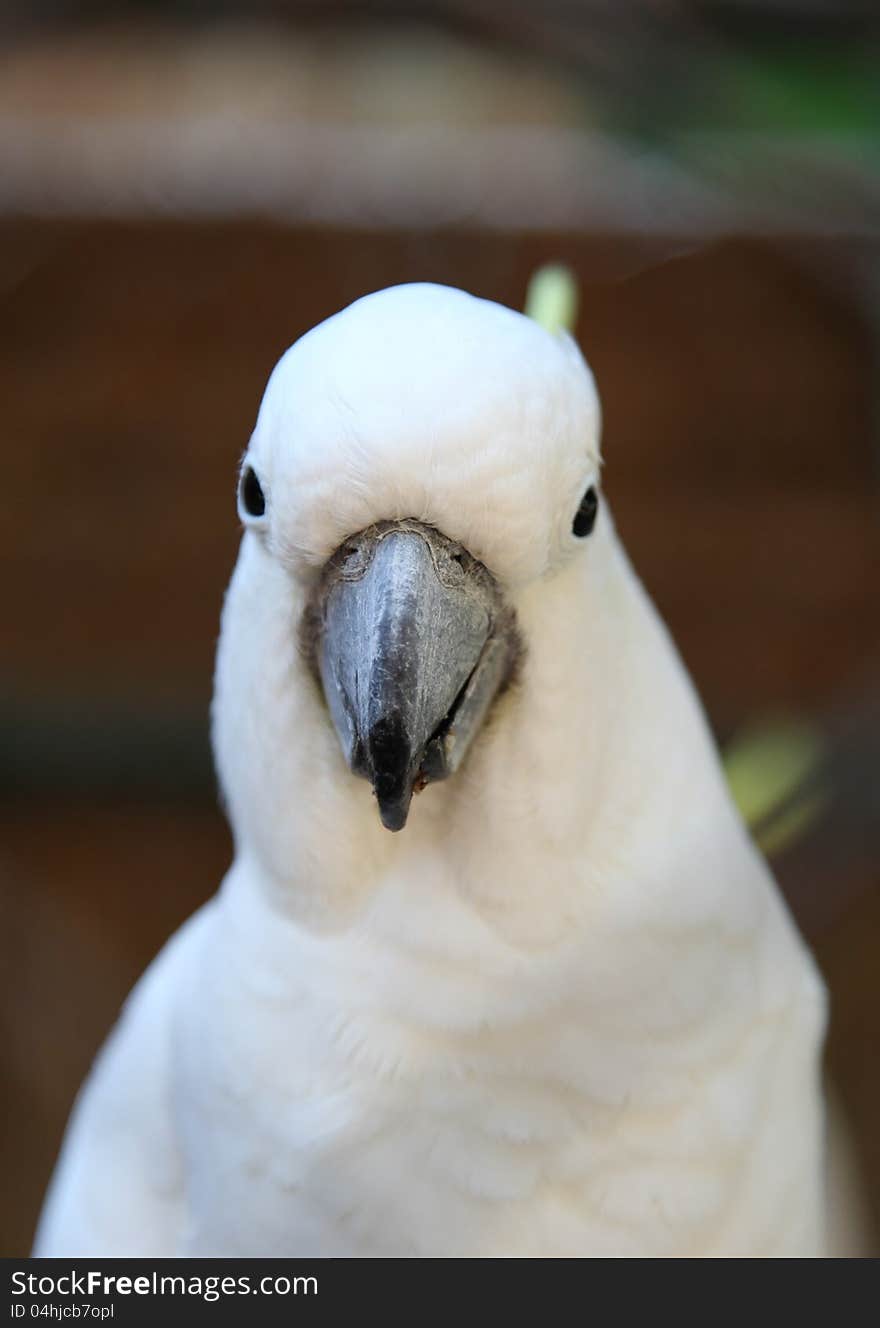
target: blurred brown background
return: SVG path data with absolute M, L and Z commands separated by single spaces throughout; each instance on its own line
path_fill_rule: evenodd
M 751 7 L 684 5 L 673 27 L 658 25 L 656 5 L 622 7 L 623 26 L 588 4 L 564 27 L 557 7 L 437 6 L 415 27 L 392 6 L 250 6 L 247 28 L 223 5 L 224 24 L 205 24 L 199 6 L 129 6 L 73 23 L 50 5 L 8 24 L 0 88 L 0 398 L 3 402 L 0 543 L 5 599 L 0 657 L 0 932 L 2 1101 L 0 1251 L 25 1253 L 72 1098 L 125 993 L 171 930 L 215 889 L 229 859 L 229 836 L 216 804 L 207 740 L 207 712 L 219 609 L 237 545 L 234 480 L 267 375 L 282 349 L 314 323 L 367 291 L 409 279 L 444 281 L 521 308 L 531 272 L 549 259 L 568 263 L 582 286 L 578 337 L 596 373 L 605 411 L 605 483 L 625 542 L 679 643 L 723 746 L 745 727 L 792 715 L 822 734 L 824 812 L 773 864 L 833 991 L 830 1065 L 853 1125 L 872 1202 L 880 1208 L 880 864 L 880 675 L 877 176 L 856 113 L 824 135 L 786 121 L 785 153 L 770 109 L 753 125 L 755 83 L 736 73 Z M 818 32 L 854 55 L 856 112 L 863 61 L 875 35 L 846 4 L 851 23 Z M 700 100 L 720 69 L 745 108 L 731 124 L 729 102 Z M 768 38 L 775 59 L 791 49 L 793 29 L 775 27 Z M 804 75 L 784 78 L 791 121 Z M 676 130 L 660 140 L 647 98 Z M 797 32 L 803 48 L 817 37 L 815 19 Z

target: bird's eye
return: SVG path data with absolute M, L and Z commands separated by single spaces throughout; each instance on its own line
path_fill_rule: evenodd
M 242 471 L 239 484 L 239 507 L 240 515 L 245 519 L 249 518 L 253 520 L 261 518 L 266 514 L 266 502 L 263 490 L 255 471 L 251 466 L 247 464 Z
M 589 535 L 594 527 L 598 506 L 598 499 L 595 488 L 591 486 L 584 495 L 573 520 L 572 529 L 574 535 L 579 538 L 583 538 Z

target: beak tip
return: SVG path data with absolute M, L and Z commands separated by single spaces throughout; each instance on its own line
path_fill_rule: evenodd
M 383 827 L 392 832 L 400 832 L 405 826 L 407 821 L 411 799 L 411 793 L 400 798 L 389 800 L 378 799 L 380 816 Z
M 372 774 L 373 790 L 378 802 L 381 820 L 384 827 L 393 832 L 403 829 L 406 823 L 412 798 L 414 779 L 413 769 L 414 759 L 412 745 L 400 715 L 396 713 L 379 718 L 370 729 L 367 746 L 369 765 Z

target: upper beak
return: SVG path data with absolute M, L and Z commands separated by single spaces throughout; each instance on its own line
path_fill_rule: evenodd
M 449 774 L 457 767 L 513 661 L 511 615 L 499 611 L 501 594 L 487 570 L 434 529 L 413 521 L 376 526 L 349 541 L 331 559 L 323 582 L 323 602 L 317 660 L 330 711 L 350 768 L 371 780 L 384 827 L 397 831 L 405 825 L 414 788 Z

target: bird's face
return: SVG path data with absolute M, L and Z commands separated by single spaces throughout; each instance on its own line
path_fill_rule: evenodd
M 247 530 L 299 589 L 299 645 L 326 701 L 326 723 L 334 725 L 347 766 L 372 783 L 382 822 L 391 831 L 405 826 L 413 791 L 456 772 L 525 649 L 516 615 L 516 595 L 584 551 L 597 511 L 599 408 L 591 376 L 572 342 L 548 334 L 523 316 L 448 288 L 416 285 L 393 288 L 359 301 L 303 338 L 283 357 L 270 379 L 239 479 L 239 511 Z

